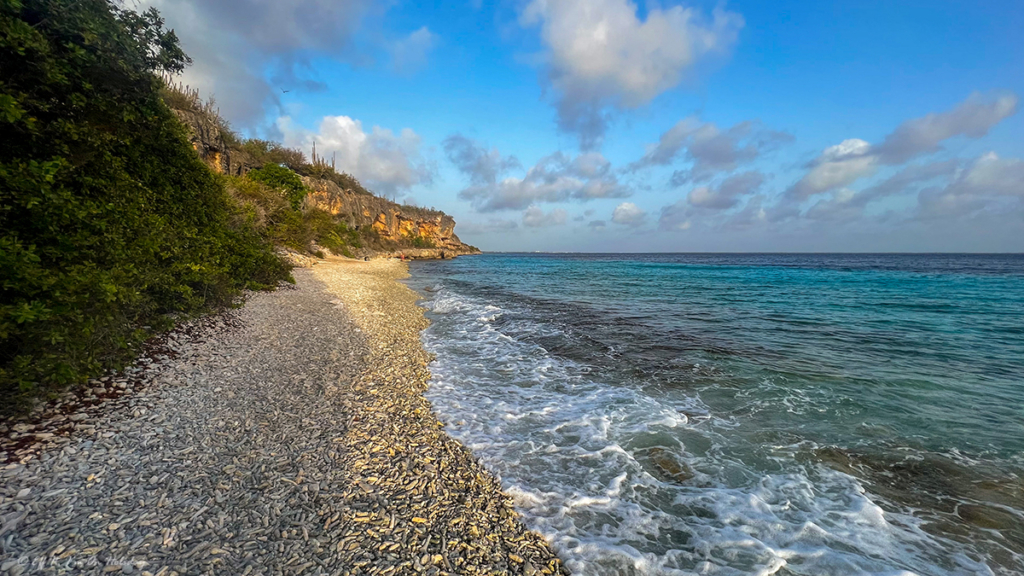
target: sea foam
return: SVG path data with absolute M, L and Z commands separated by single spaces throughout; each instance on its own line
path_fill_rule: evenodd
M 652 382 L 647 369 L 631 372 L 619 365 L 588 362 L 585 335 L 570 333 L 526 301 L 469 294 L 446 282 L 422 302 L 433 323 L 423 334 L 425 346 L 436 355 L 428 397 L 450 433 L 469 447 L 500 479 L 529 526 L 551 541 L 572 571 L 582 574 L 812 574 L 911 575 L 995 574 L 986 553 L 938 535 L 910 508 L 887 502 L 857 477 L 806 455 L 826 447 L 787 432 L 741 432 L 746 416 L 774 410 L 811 418 L 822 402 L 820 389 L 780 386 L 774 378 L 763 378 L 735 391 L 743 409 L 719 414 L 703 400 L 700 389 L 674 388 Z M 679 363 L 679 369 L 705 377 L 725 370 L 706 361 Z M 614 350 L 599 352 L 614 359 Z

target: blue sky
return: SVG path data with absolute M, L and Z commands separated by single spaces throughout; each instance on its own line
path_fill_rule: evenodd
M 622 251 L 1024 251 L 1024 119 L 1017 109 L 1024 90 L 1024 10 L 1017 1 L 947 2 L 631 2 L 627 0 L 528 0 L 513 2 L 402 3 L 367 0 L 153 0 L 195 61 L 183 80 L 217 99 L 225 116 L 245 134 L 277 139 L 307 151 L 311 142 L 377 192 L 399 200 L 442 209 L 456 217 L 460 237 L 487 250 Z

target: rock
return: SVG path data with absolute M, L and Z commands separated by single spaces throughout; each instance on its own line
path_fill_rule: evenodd
M 479 253 L 479 249 L 463 243 L 454 232 L 456 223 L 452 217 L 438 210 L 401 205 L 382 198 L 352 190 L 344 190 L 332 181 L 303 177 L 303 182 L 314 192 L 309 196 L 315 205 L 344 220 L 349 226 L 357 229 L 368 226 L 377 232 L 383 240 L 397 242 L 401 248 L 394 252 L 377 253 L 370 249 L 359 252 L 359 256 L 374 256 L 397 257 L 403 253 L 408 258 L 438 258 Z

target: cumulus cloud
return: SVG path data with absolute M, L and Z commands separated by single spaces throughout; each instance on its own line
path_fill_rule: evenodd
M 809 171 L 791 188 L 790 193 L 797 198 L 804 198 L 842 186 L 848 185 L 860 178 L 875 173 L 879 164 L 878 156 L 871 152 L 871 144 L 860 139 L 849 139 L 828 148 L 810 165 Z
M 441 143 L 446 155 L 459 171 L 468 176 L 472 185 L 494 185 L 500 176 L 510 170 L 522 167 L 515 155 L 503 158 L 496 148 L 488 149 L 475 141 L 459 134 L 452 134 Z
M 318 81 L 301 78 L 310 54 L 319 53 L 334 56 L 350 51 L 353 37 L 365 18 L 376 10 L 372 0 L 142 0 L 140 8 L 156 7 L 179 37 L 183 48 L 196 62 L 184 72 L 183 81 L 207 95 L 214 95 L 228 119 L 239 125 L 256 125 L 264 119 L 268 107 L 277 103 L 282 90 L 314 90 L 324 88 Z
M 881 144 L 874 146 L 861 139 L 848 139 L 837 145 L 826 148 L 821 155 L 810 164 L 808 172 L 787 192 L 790 197 L 798 200 L 849 185 L 861 178 L 875 173 L 879 167 L 903 164 L 916 157 L 938 151 L 943 141 L 960 136 L 975 139 L 985 136 L 992 127 L 1017 111 L 1019 99 L 1013 93 L 987 98 L 978 93 L 974 93 L 951 110 L 906 121 L 884 138 Z
M 692 224 L 690 219 L 692 212 L 692 208 L 685 198 L 672 204 L 663 207 L 660 212 L 659 223 L 659 228 L 663 230 L 685 230 L 690 228 Z
M 367 133 L 360 122 L 347 116 L 327 116 L 322 119 L 316 133 L 293 125 L 289 117 L 280 118 L 277 124 L 286 146 L 309 150 L 316 141 L 318 154 L 326 158 L 335 157 L 337 168 L 355 176 L 368 188 L 376 192 L 390 196 L 397 196 L 418 184 L 430 184 L 433 179 L 433 171 L 420 152 L 421 138 L 412 130 L 406 127 L 396 134 L 392 130 L 375 126 Z
M 959 159 L 908 166 L 881 182 L 856 193 L 848 188 L 842 188 L 834 192 L 830 198 L 816 202 L 804 215 L 814 220 L 848 221 L 856 219 L 862 216 L 866 207 L 872 202 L 887 197 L 915 192 L 922 186 L 934 182 L 938 179 L 948 179 L 958 170 L 961 164 Z
M 632 109 L 646 104 L 660 94 L 676 86 L 695 62 L 707 55 L 728 50 L 735 42 L 744 21 L 739 14 L 716 8 L 709 20 L 695 10 L 678 6 L 663 9 L 656 6 L 648 8 L 645 19 L 638 16 L 638 6 L 629 0 L 531 0 L 521 14 L 520 21 L 525 26 L 539 26 L 542 40 L 546 46 L 547 78 L 555 93 L 559 128 L 578 135 L 584 150 L 599 146 L 607 125 L 610 109 Z
M 646 220 L 646 212 L 641 209 L 633 203 L 625 202 L 618 205 L 614 210 L 611 218 L 613 222 L 630 227 L 637 227 L 643 225 Z
M 588 227 L 595 231 L 605 230 L 606 226 L 606 222 L 602 220 L 595 220 L 588 223 Z
M 396 72 L 404 74 L 414 73 L 425 66 L 430 52 L 437 43 L 438 37 L 425 26 L 397 41 L 391 46 L 392 60 L 392 67 Z
M 685 230 L 691 228 L 695 222 L 726 224 L 734 219 L 735 214 L 727 220 L 719 215 L 738 206 L 744 197 L 751 196 L 761 187 L 766 177 L 758 171 L 748 171 L 725 178 L 716 186 L 700 186 L 692 189 L 685 198 L 661 208 L 658 226 L 663 230 Z M 742 216 L 748 218 L 749 214 Z
M 730 214 L 724 224 L 724 228 L 740 230 L 747 229 L 760 225 L 768 221 L 768 212 L 765 208 L 765 197 L 762 193 L 751 196 L 744 207 L 738 211 Z
M 505 219 L 492 218 L 482 222 L 478 221 L 460 222 L 458 225 L 458 233 L 461 235 L 475 235 L 511 232 L 517 230 L 519 226 L 516 221 Z
M 1024 161 L 1017 159 L 1002 159 L 992 151 L 974 160 L 970 165 L 958 172 L 949 184 L 942 188 L 935 187 L 922 190 L 919 194 L 919 218 L 940 218 L 965 216 L 981 210 L 996 209 L 1014 204 L 1019 210 L 1024 204 Z
M 661 135 L 658 143 L 649 146 L 644 156 L 628 166 L 627 170 L 634 172 L 648 167 L 670 165 L 681 159 L 692 162 L 692 166 L 687 170 L 678 170 L 673 175 L 671 184 L 678 186 L 691 182 L 705 181 L 717 174 L 732 171 L 742 164 L 753 161 L 761 155 L 793 140 L 792 136 L 784 132 L 768 130 L 755 121 L 744 121 L 724 130 L 713 123 L 705 123 L 693 116 L 682 120 Z
M 765 178 L 763 174 L 757 171 L 748 171 L 731 176 L 722 181 L 717 187 L 705 186 L 694 188 L 689 194 L 687 199 L 689 204 L 696 207 L 717 210 L 725 210 L 735 207 L 743 196 L 753 193 L 763 184 Z
M 523 215 L 523 225 L 527 227 L 545 227 L 565 224 L 567 217 L 566 211 L 562 209 L 555 209 L 548 213 L 546 213 L 540 208 L 536 206 L 529 206 Z
M 1012 94 L 1003 94 L 988 100 L 979 93 L 973 93 L 965 100 L 952 109 L 944 112 L 931 114 L 904 122 L 885 138 L 875 151 L 884 164 L 900 164 L 924 153 L 934 152 L 940 149 L 939 143 L 959 135 L 975 139 L 985 136 L 992 127 L 1017 112 L 1019 100 L 1017 96 Z
M 465 137 L 454 135 L 445 140 L 443 147 L 449 159 L 470 181 L 470 186 L 460 191 L 459 197 L 469 201 L 477 211 L 486 212 L 527 208 L 535 203 L 571 200 L 586 201 L 602 198 L 619 198 L 629 196 L 632 192 L 619 182 L 612 172 L 610 162 L 597 152 L 588 152 L 575 157 L 559 152 L 544 157 L 521 178 L 501 175 L 520 166 L 514 157 L 502 158 L 497 150 L 487 148 Z
M 1024 197 L 1024 161 L 1017 159 L 1002 159 L 994 152 L 989 152 L 979 158 L 954 182 L 953 187 L 961 193 L 985 195 Z

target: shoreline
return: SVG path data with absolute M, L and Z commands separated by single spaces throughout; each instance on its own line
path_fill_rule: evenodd
M 466 550 L 469 542 L 491 540 L 496 552 L 508 559 L 504 567 L 513 573 L 534 574 L 568 574 L 560 560 L 541 537 L 524 526 L 512 504 L 512 498 L 503 492 L 499 481 L 461 444 L 444 431 L 444 423 L 439 420 L 423 394 L 428 385 L 430 356 L 423 348 L 419 333 L 429 325 L 422 308 L 416 305 L 419 295 L 398 280 L 409 277 L 408 265 L 392 259 L 378 259 L 367 262 L 347 262 L 339 266 L 319 266 L 312 268 L 312 274 L 325 283 L 329 292 L 337 296 L 372 343 L 368 358 L 369 370 L 357 385 L 372 391 L 375 385 L 384 382 L 399 394 L 391 398 L 374 393 L 376 416 L 385 420 L 390 415 L 410 418 L 406 438 L 421 438 L 428 449 L 424 456 L 428 462 L 438 461 L 437 476 L 429 478 L 426 490 L 447 500 L 432 507 L 427 521 L 435 525 L 447 524 L 444 532 Z M 356 275 L 372 279 L 374 290 L 351 280 Z M 397 434 L 388 444 L 396 448 L 407 441 Z M 454 567 L 459 574 L 474 565 Z M 493 536 L 504 536 L 504 542 L 493 543 Z M 487 562 L 476 565 L 487 568 Z M 469 495 L 472 501 L 462 500 Z
M 84 410 L 64 441 L 43 449 L 37 457 L 0 469 L 0 574 L 26 573 L 259 574 L 568 574 L 542 537 L 526 529 L 498 481 L 465 448 L 447 434 L 425 398 L 430 357 L 423 349 L 418 334 L 428 323 L 413 291 L 397 281 L 407 275 L 407 266 L 395 261 L 339 261 L 296 270 L 297 287 L 251 295 L 244 307 L 224 313 L 212 327 L 169 340 L 167 357 L 144 364 L 141 377 L 150 383 Z

